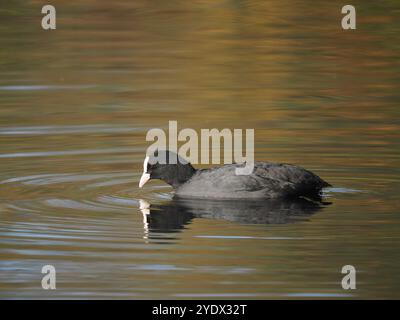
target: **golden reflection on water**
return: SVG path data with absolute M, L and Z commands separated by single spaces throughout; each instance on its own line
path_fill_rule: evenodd
M 86 0 L 74 3 L 59 0 L 52 3 L 57 9 L 57 30 L 48 32 L 40 29 L 41 1 L 16 1 L 0 10 L 2 47 L 0 54 L 0 297 L 80 297 L 155 298 L 211 297 L 278 298 L 306 296 L 399 297 L 399 279 L 396 268 L 399 260 L 398 184 L 399 180 L 399 21 L 396 17 L 400 9 L 397 1 L 370 3 L 354 1 L 357 11 L 357 31 L 343 31 L 340 27 L 340 1 L 314 1 L 311 8 L 308 1 L 181 1 L 149 3 L 145 1 L 104 1 Z M 179 128 L 255 128 L 256 159 L 295 163 L 315 171 L 336 187 L 327 194 L 332 205 L 294 224 L 259 224 L 215 218 L 174 216 L 166 219 L 167 228 L 153 230 L 139 209 L 139 198 L 154 204 L 168 203 L 171 189 L 154 181 L 139 192 L 137 184 L 146 147 L 145 134 L 149 128 L 168 126 L 168 120 L 177 120 Z M 358 289 L 352 293 L 341 289 L 341 266 L 351 263 L 360 271 Z M 40 289 L 41 265 L 55 264 L 59 281 L 56 293 Z

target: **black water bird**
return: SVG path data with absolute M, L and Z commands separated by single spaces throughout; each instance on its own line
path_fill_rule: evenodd
M 229 164 L 209 169 L 196 169 L 175 153 L 168 151 L 159 150 L 144 160 L 144 170 L 139 183 L 140 189 L 149 179 L 161 179 L 173 187 L 175 191 L 175 196 L 183 198 L 221 199 L 241 199 L 246 200 L 303 198 L 316 199 L 321 199 L 321 190 L 331 185 L 312 172 L 295 165 L 269 162 L 255 162 L 253 171 L 248 175 L 236 175 L 236 169 L 245 166 L 241 164 Z M 155 161 L 160 158 L 161 152 L 165 153 L 165 162 Z

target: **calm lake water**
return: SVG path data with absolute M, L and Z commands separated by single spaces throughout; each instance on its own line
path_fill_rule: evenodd
M 81 1 L 74 3 L 59 0 L 51 2 L 57 8 L 57 31 L 45 31 L 40 28 L 42 1 L 13 1 L 0 11 L 0 298 L 120 298 L 124 299 L 183 298 L 400 298 L 400 207 L 399 202 L 400 72 L 400 6 L 398 1 L 353 2 L 357 9 L 357 31 L 341 30 L 341 1 L 314 1 L 312 9 L 308 1 L 158 1 L 150 4 L 146 1 Z M 149 128 L 167 128 L 169 120 L 177 120 L 179 128 L 255 128 L 256 159 L 294 163 L 314 171 L 334 186 L 325 192 L 326 201 L 332 203 L 319 208 L 297 203 L 273 203 L 265 207 L 227 203 L 173 203 L 171 189 L 160 181 L 150 182 L 142 189 L 137 188 L 145 152 L 150 143 L 144 140 Z M 54 264 L 57 272 L 57 290 L 41 289 L 41 267 Z M 343 290 L 341 268 L 351 264 L 357 269 L 357 290 Z

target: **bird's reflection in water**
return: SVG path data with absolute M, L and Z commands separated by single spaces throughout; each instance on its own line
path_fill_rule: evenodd
M 245 201 L 231 200 L 233 201 L 184 199 L 176 198 L 167 203 L 151 205 L 146 200 L 140 200 L 140 209 L 143 215 L 144 222 L 145 236 L 147 238 L 150 231 L 161 232 L 173 232 L 183 228 L 187 224 L 194 218 L 220 219 L 245 224 L 282 224 L 293 223 L 305 220 L 329 203 L 315 202 L 304 199 L 289 200 L 249 201 Z

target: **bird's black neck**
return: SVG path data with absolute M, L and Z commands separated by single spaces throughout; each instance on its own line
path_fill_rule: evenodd
M 190 180 L 197 170 L 189 163 L 184 165 L 180 164 L 175 165 L 171 168 L 170 172 L 163 177 L 162 178 L 165 182 L 169 184 L 175 189 L 179 187 L 183 184 Z

